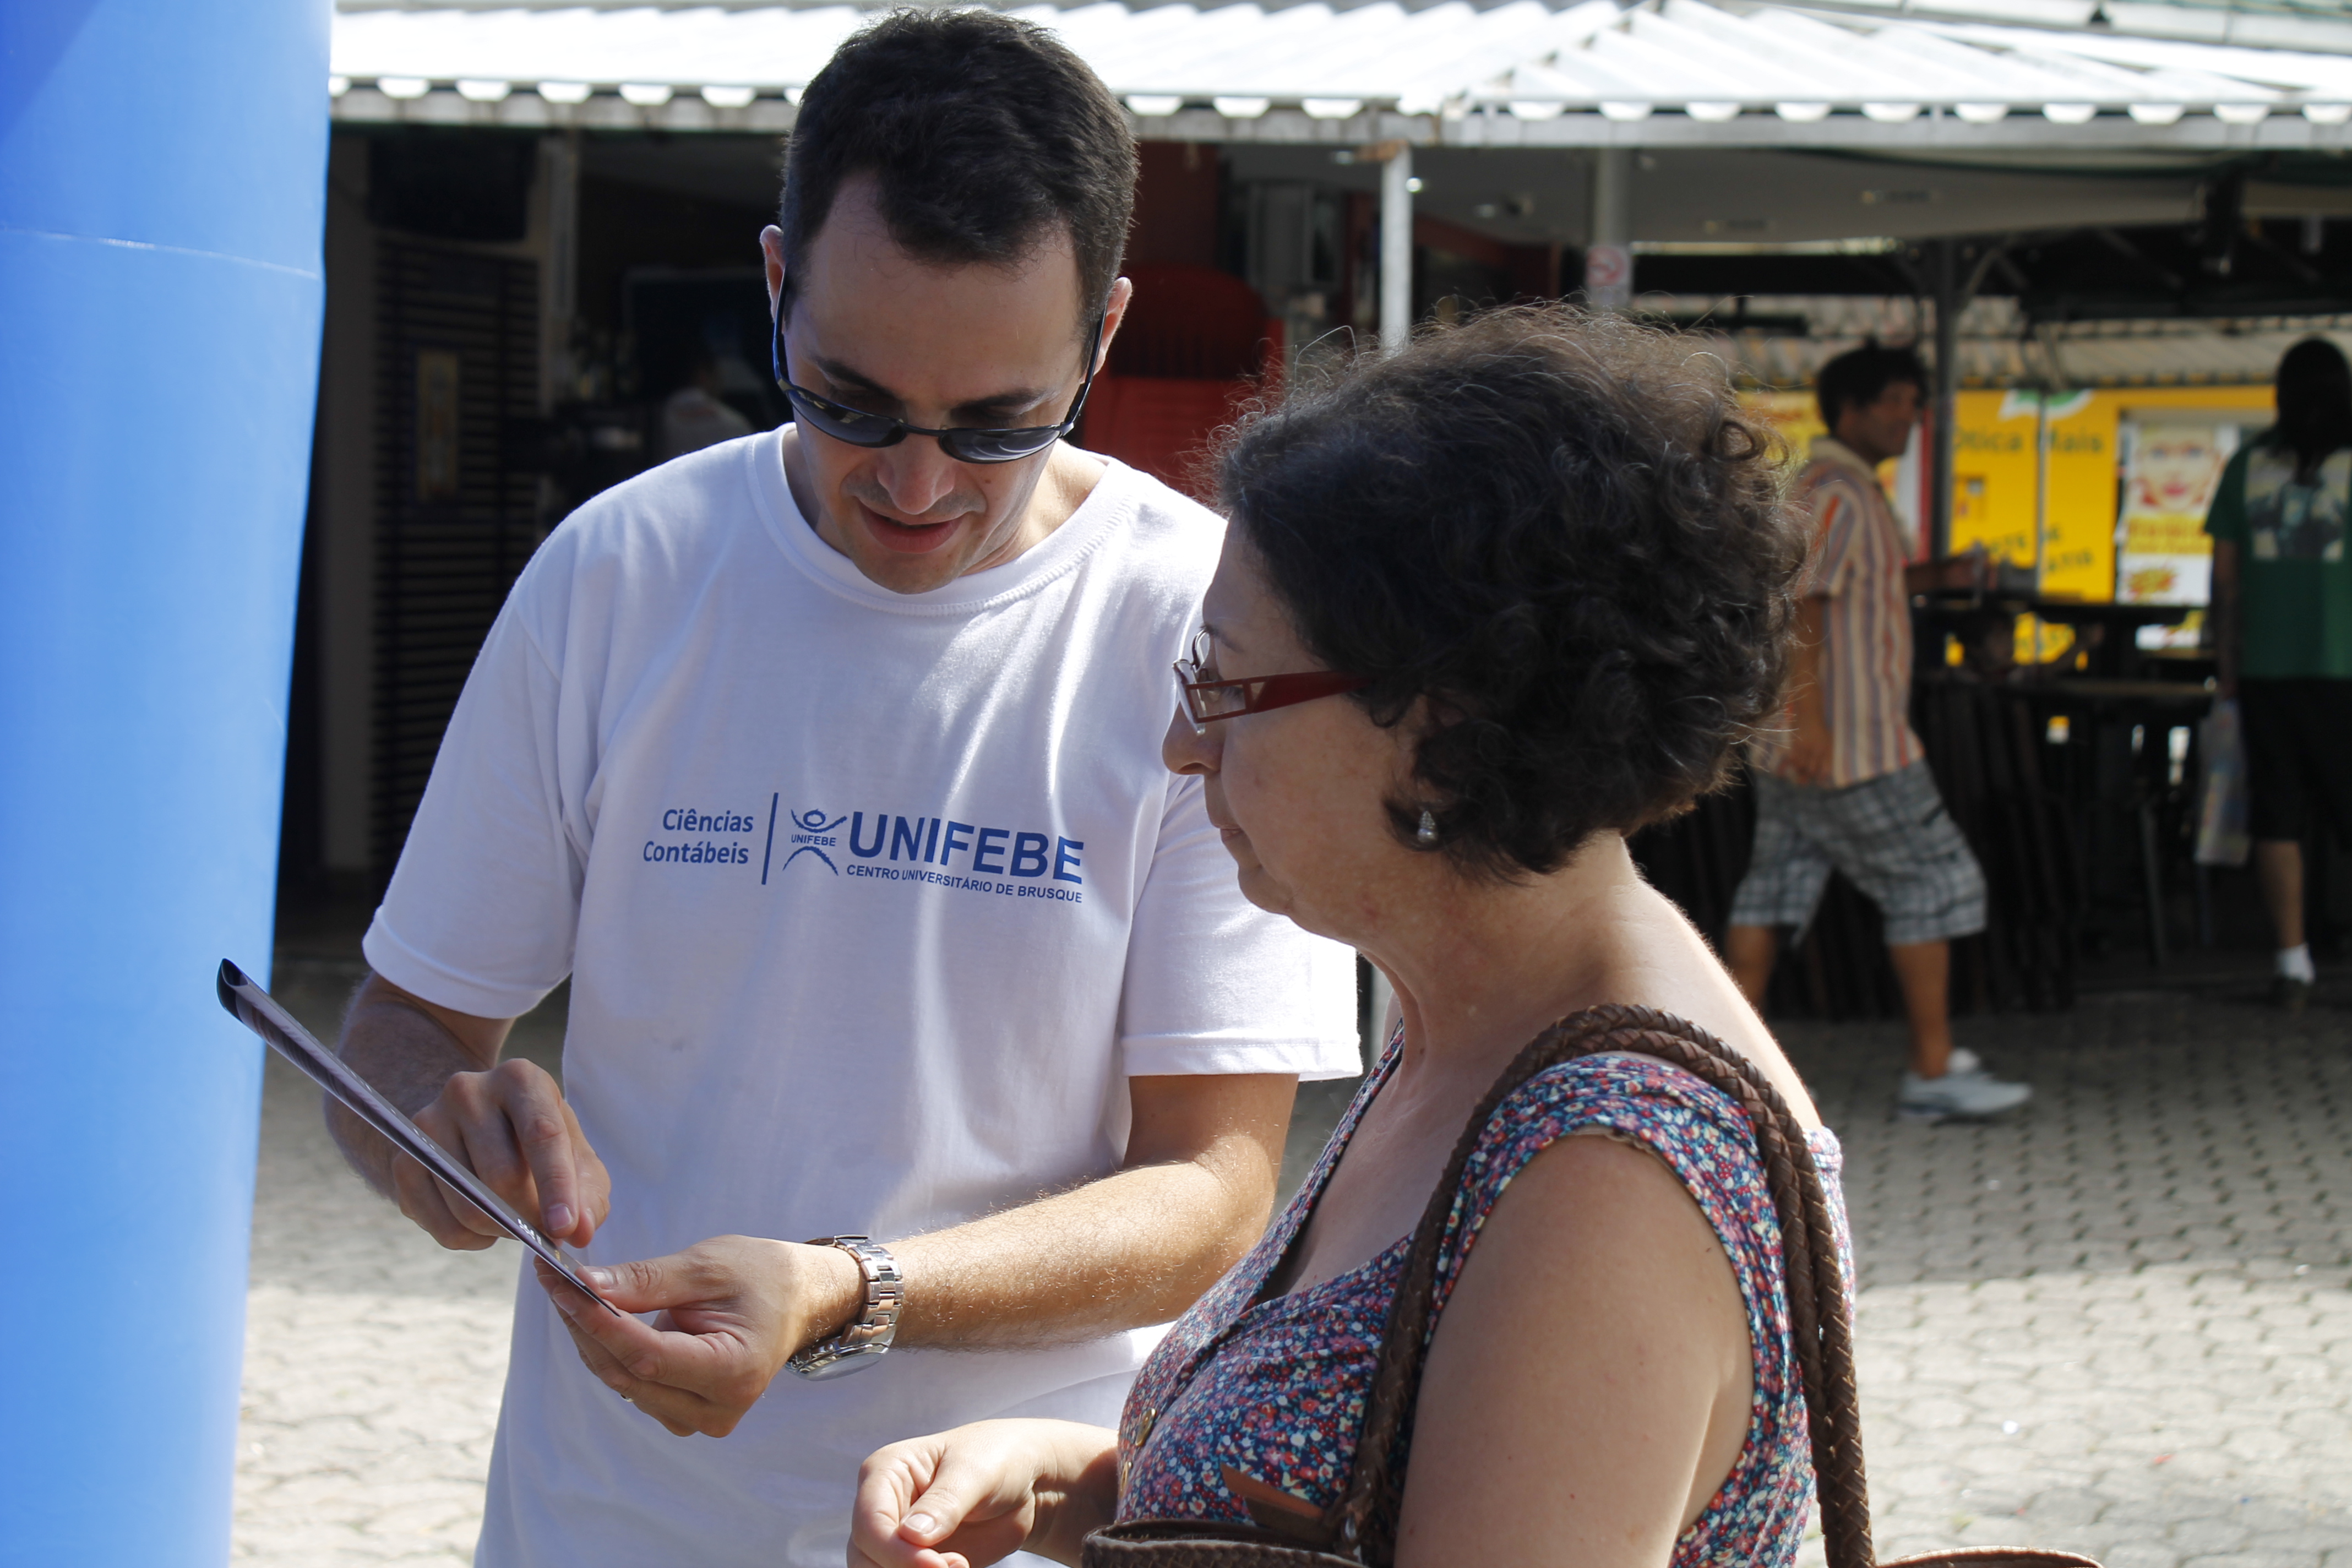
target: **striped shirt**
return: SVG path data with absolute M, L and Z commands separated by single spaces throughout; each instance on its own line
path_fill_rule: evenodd
M 1843 787 L 1895 772 L 1924 756 L 1924 748 L 1908 722 L 1913 637 L 1905 573 L 1909 552 L 1903 532 L 1874 471 L 1852 450 L 1830 437 L 1817 437 L 1791 499 L 1811 513 L 1816 530 L 1804 593 L 1826 598 L 1822 619 L 1824 645 L 1817 660 L 1832 752 L 1827 787 Z M 1784 770 L 1792 709 L 1782 713 L 1783 731 L 1761 736 L 1751 752 L 1753 765 L 1778 773 Z

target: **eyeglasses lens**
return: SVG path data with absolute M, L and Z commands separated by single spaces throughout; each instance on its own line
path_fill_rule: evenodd
M 1220 683 L 1213 658 L 1213 647 L 1206 631 L 1197 634 L 1187 658 L 1178 663 L 1178 674 L 1185 688 L 1182 693 L 1189 714 L 1197 724 L 1215 719 L 1246 712 L 1251 683 Z
M 1029 457 L 1054 444 L 1060 437 L 1059 427 L 1043 427 L 1024 430 L 951 430 L 938 439 L 950 457 L 961 461 L 985 463 L 1008 461 Z
M 1204 717 L 1222 717 L 1240 714 L 1247 711 L 1251 689 L 1248 683 L 1213 685 L 1200 693 Z
M 897 421 L 879 416 L 870 415 L 809 395 L 793 387 L 787 391 L 796 415 L 830 437 L 856 446 L 877 447 L 890 444 L 897 430 Z

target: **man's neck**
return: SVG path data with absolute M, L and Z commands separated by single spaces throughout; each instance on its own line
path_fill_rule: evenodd
M 1023 551 L 1043 542 L 1076 513 L 1108 471 L 1102 458 L 1065 442 L 1058 442 L 1049 454 L 1046 468 L 1030 500 L 1020 536 L 1028 542 L 1022 546 Z
M 1900 453 L 1879 453 L 1864 440 L 1859 440 L 1843 431 L 1830 433 L 1829 439 L 1858 460 L 1862 466 L 1875 473 L 1879 466 L 1891 457 L 1899 456 Z

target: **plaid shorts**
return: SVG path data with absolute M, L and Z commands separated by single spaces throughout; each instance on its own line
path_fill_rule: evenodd
M 1908 944 L 1946 940 L 1982 931 L 1987 919 L 1986 886 L 1980 867 L 1946 809 L 1926 763 L 1922 761 L 1842 789 L 1799 785 L 1767 773 L 1753 774 L 1759 813 L 1750 866 L 1734 898 L 1729 922 L 1737 925 L 1809 927 L 1832 868 L 1841 871 L 1880 907 L 1887 943 Z

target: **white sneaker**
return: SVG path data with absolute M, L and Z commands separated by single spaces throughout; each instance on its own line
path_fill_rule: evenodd
M 1963 1071 L 1962 1052 L 1955 1049 L 1948 1073 L 1937 1079 L 1924 1079 L 1906 1071 L 1898 1095 L 1897 1114 L 1903 1120 L 1933 1122 L 1953 1118 L 1982 1119 L 2012 1110 L 2032 1099 L 2032 1086 L 1998 1079 L 1984 1071 L 1972 1056 Z
M 1948 1074 L 1972 1074 L 1982 1071 L 1982 1060 L 1971 1050 L 1966 1047 L 1953 1047 L 1948 1053 Z

